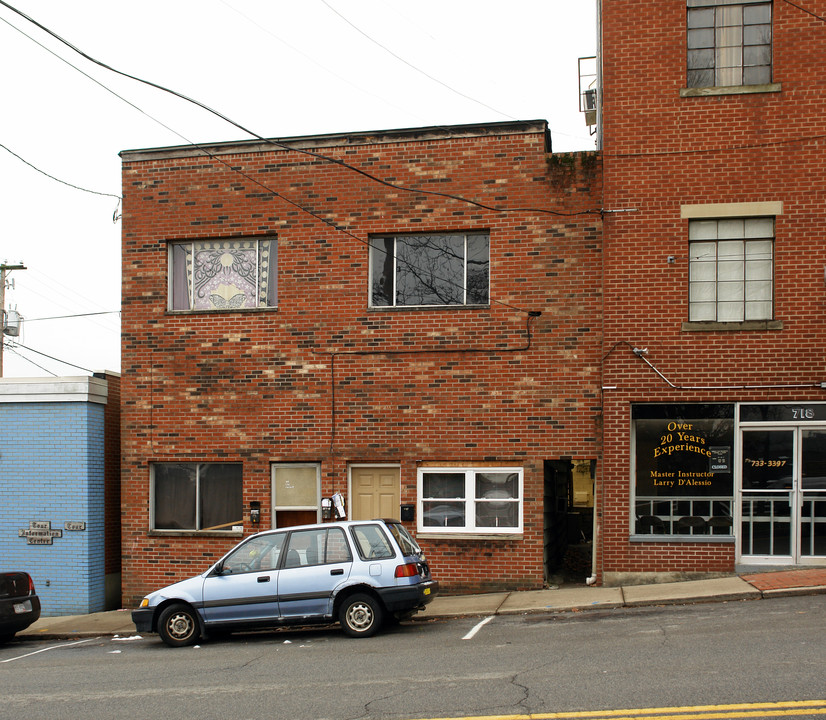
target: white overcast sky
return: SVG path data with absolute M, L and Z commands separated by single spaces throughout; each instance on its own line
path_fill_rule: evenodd
M 382 0 L 6 0 L 13 6 L 90 56 L 114 68 L 173 89 L 203 103 L 263 136 L 279 138 L 301 135 L 510 120 L 548 119 L 555 152 L 595 149 L 578 104 L 578 58 L 596 54 L 595 0 L 419 0 L 415 3 Z M 240 130 L 197 107 L 96 66 L 7 7 L 0 4 L 0 105 L 0 261 L 27 266 L 8 275 L 15 287 L 6 290 L 6 304 L 26 318 L 16 348 L 3 351 L 4 378 L 85 375 L 87 371 L 120 370 L 120 223 L 112 220 L 119 208 L 117 198 L 83 192 L 61 183 L 116 196 L 120 194 L 120 150 L 247 138 Z

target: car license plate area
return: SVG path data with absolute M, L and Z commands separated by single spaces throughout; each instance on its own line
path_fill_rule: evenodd
M 27 600 L 21 603 L 17 603 L 13 605 L 13 609 L 16 614 L 20 614 L 30 612 L 32 611 L 32 605 L 30 600 Z

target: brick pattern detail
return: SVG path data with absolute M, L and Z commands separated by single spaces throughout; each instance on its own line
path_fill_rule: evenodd
M 0 434 L 3 438 L 3 461 L 0 465 L 0 525 L 4 530 L 0 548 L 4 568 L 25 570 L 32 575 L 41 602 L 43 617 L 99 612 L 105 609 L 105 573 L 113 569 L 118 537 L 114 538 L 110 562 L 105 565 L 105 542 L 104 459 L 105 431 L 105 406 L 87 402 L 0 402 Z M 48 522 L 51 530 L 62 531 L 62 537 L 54 537 L 51 544 L 31 545 L 17 531 L 27 529 L 32 521 Z M 64 528 L 66 522 L 85 522 L 85 531 L 72 531 Z M 118 508 L 112 508 L 116 519 Z
M 602 127 L 605 198 L 605 294 L 604 385 L 616 388 L 604 392 L 604 460 L 596 493 L 601 512 L 598 572 L 734 571 L 735 549 L 732 544 L 630 543 L 630 404 L 636 402 L 729 402 L 746 401 L 804 403 L 826 400 L 823 389 L 826 330 L 824 283 L 826 220 L 826 159 L 822 147 L 826 129 L 826 77 L 810 71 L 826 59 L 822 23 L 789 3 L 774 2 L 774 81 L 782 85 L 782 92 L 680 98 L 679 90 L 685 86 L 686 7 L 684 2 L 613 0 L 601 5 L 603 87 Z M 688 319 L 688 221 L 681 218 L 681 204 L 758 202 L 783 201 L 783 214 L 776 219 L 775 274 L 775 317 L 784 324 L 780 331 L 684 332 L 680 325 Z M 648 349 L 648 359 L 678 388 L 672 388 L 631 352 L 629 345 Z M 797 387 L 742 390 L 725 388 L 770 385 Z M 826 5 L 816 1 L 808 8 L 823 15 Z
M 599 394 L 601 234 L 599 160 L 594 154 L 554 156 L 546 153 L 544 129 L 516 127 L 495 134 L 437 131 L 418 139 L 379 133 L 374 139 L 320 148 L 323 152 L 396 184 L 464 196 L 488 205 L 553 210 L 563 216 L 539 212 L 493 212 L 447 198 L 394 190 L 336 165 L 266 146 L 228 148 L 219 160 L 188 153 L 125 154 L 123 168 L 123 547 L 124 603 L 136 603 L 145 592 L 201 571 L 238 541 L 227 537 L 159 536 L 149 532 L 149 464 L 154 461 L 242 461 L 245 516 L 250 500 L 262 502 L 262 528 L 271 527 L 270 463 L 298 461 L 322 463 L 322 495 L 347 491 L 347 467 L 359 463 L 400 464 L 403 504 L 416 502 L 416 469 L 420 464 L 519 465 L 525 468 L 524 536 L 501 540 L 422 540 L 436 575 L 447 591 L 536 588 L 543 584 L 543 458 L 596 458 Z M 372 233 L 490 231 L 492 305 L 488 308 L 368 310 L 368 238 Z M 271 235 L 278 237 L 279 307 L 273 311 L 182 314 L 167 313 L 167 241 Z M 336 231 L 282 198 L 309 209 L 348 232 Z M 532 323 L 529 343 L 525 311 L 543 311 Z

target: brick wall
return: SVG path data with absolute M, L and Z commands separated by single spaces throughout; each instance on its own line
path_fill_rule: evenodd
M 615 389 L 605 390 L 604 461 L 597 491 L 602 513 L 598 573 L 641 572 L 733 571 L 735 559 L 733 543 L 630 543 L 630 404 L 634 402 L 823 402 L 826 394 L 816 385 L 824 380 L 823 348 L 826 343 L 824 280 L 826 226 L 823 141 L 826 136 L 826 78 L 810 70 L 824 61 L 823 23 L 787 3 L 774 2 L 774 79 L 781 91 L 685 98 L 686 6 L 683 2 L 613 0 L 602 4 L 602 128 L 605 198 L 605 298 L 604 385 Z M 685 332 L 681 324 L 688 319 L 688 220 L 681 218 L 681 204 L 783 202 L 783 213 L 776 218 L 775 269 L 775 318 L 783 323 L 779 330 Z M 632 346 L 648 349 L 647 359 L 674 385 L 708 390 L 673 389 L 630 350 Z M 809 386 L 745 390 L 737 386 Z M 823 15 L 826 5 L 816 1 L 809 9 Z
M 3 530 L 0 540 L 4 568 L 24 570 L 32 574 L 45 616 L 79 614 L 104 610 L 104 506 L 103 499 L 104 405 L 88 402 L 1 402 L 0 407 L 0 434 L 3 438 L 3 461 L 0 465 L 0 526 Z M 31 545 L 17 531 L 29 529 L 31 521 L 49 524 L 50 530 L 62 530 L 62 537 L 55 537 L 51 544 Z M 72 531 L 64 528 L 66 522 L 85 522 L 85 531 Z
M 149 464 L 154 461 L 242 461 L 245 509 L 251 499 L 262 502 L 262 527 L 270 527 L 270 463 L 308 461 L 322 463 L 322 495 L 347 491 L 347 467 L 359 463 L 393 463 L 401 466 L 402 503 L 416 501 L 416 468 L 423 463 L 525 467 L 524 536 L 505 540 L 422 540 L 437 577 L 449 591 L 504 587 L 539 587 L 542 583 L 542 459 L 596 457 L 600 337 L 600 273 L 599 162 L 595 155 L 548 155 L 544 123 L 506 124 L 494 128 L 466 127 L 308 139 L 300 142 L 396 184 L 471 198 L 484 205 L 525 209 L 504 214 L 444 197 L 394 190 L 337 165 L 260 144 L 215 146 L 220 160 L 187 149 L 123 154 L 123 558 L 125 603 L 136 602 L 146 591 L 200 571 L 238 539 L 149 533 Z M 473 231 L 490 231 L 491 305 L 484 308 L 368 310 L 368 240 L 372 233 Z M 167 243 L 171 240 L 271 235 L 278 236 L 278 310 L 257 312 L 178 314 L 167 313 Z M 543 312 L 529 322 L 527 311 Z

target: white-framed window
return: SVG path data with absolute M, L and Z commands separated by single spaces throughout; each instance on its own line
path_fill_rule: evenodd
M 276 528 L 320 522 L 320 493 L 321 483 L 319 464 L 297 464 L 275 464 L 271 466 L 272 483 L 273 527 Z
M 443 234 L 391 235 L 373 236 L 370 240 L 370 307 L 392 307 L 470 305 L 487 305 L 489 301 L 489 234 L 485 232 L 466 234 L 457 233 Z
M 230 311 L 243 309 L 276 307 L 277 301 L 277 247 L 275 237 L 262 238 L 242 238 L 169 243 L 169 309 L 175 311 Z
M 242 525 L 243 519 L 242 496 L 242 465 L 238 463 L 155 463 L 150 466 L 151 500 L 151 529 L 156 530 L 166 530 L 214 532 L 232 531 L 234 526 Z
M 740 322 L 756 320 L 771 320 L 773 316 L 773 271 L 774 217 L 730 218 L 694 219 L 689 221 L 689 321 Z
M 768 84 L 772 82 L 772 3 L 764 0 L 687 0 L 687 87 L 725 87 Z
M 418 469 L 418 531 L 422 533 L 445 533 L 508 534 L 521 533 L 523 528 L 523 469 L 510 467 L 454 468 L 423 467 Z

